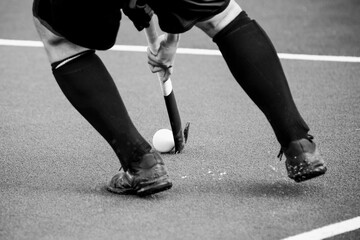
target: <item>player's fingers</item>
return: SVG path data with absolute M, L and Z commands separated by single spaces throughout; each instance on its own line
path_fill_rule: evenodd
M 158 73 L 158 74 L 163 82 L 165 82 L 168 78 L 169 80 L 171 73 L 172 75 L 173 69 L 174 68 L 170 67 L 165 69 L 161 67 L 157 66 L 156 66 L 149 64 L 149 69 L 150 69 L 152 73 Z
M 151 57 L 152 58 L 156 58 L 157 52 L 152 52 L 155 50 L 150 49 L 150 47 L 147 48 L 147 54 L 149 59 Z
M 154 55 L 150 49 L 148 52 L 148 64 L 155 65 L 153 66 L 158 66 L 164 69 L 166 69 L 170 67 L 171 63 L 169 63 L 166 61 L 162 61 L 162 59 L 159 59 L 158 56 Z
M 170 78 L 171 72 L 169 69 L 168 70 L 161 72 L 163 76 L 162 75 L 162 80 L 165 81 Z
M 169 66 L 167 70 L 169 73 L 170 76 L 173 72 L 173 66 Z
M 165 81 L 170 78 L 170 77 L 172 73 L 172 68 L 169 68 L 165 69 L 160 69 L 162 70 L 158 72 L 159 76 L 161 77 L 162 81 Z
M 154 64 L 152 65 L 157 65 L 161 64 L 159 59 L 158 58 L 157 54 L 154 54 L 149 48 L 148 50 L 148 62 L 150 62 Z
M 161 67 L 149 64 L 149 67 L 152 73 L 157 73 L 165 70 L 161 68 Z
M 158 67 L 164 70 L 166 70 L 172 66 L 169 64 L 165 64 L 157 61 L 159 60 L 155 59 L 157 60 L 149 59 L 148 60 L 148 64 L 154 66 Z
M 157 60 L 159 59 L 154 58 L 156 59 L 152 58 L 148 58 L 148 62 L 147 60 L 148 64 L 150 64 L 156 66 L 161 66 L 164 65 Z

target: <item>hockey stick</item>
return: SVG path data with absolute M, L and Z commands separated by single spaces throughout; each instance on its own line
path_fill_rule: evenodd
M 174 92 L 172 87 L 172 83 L 170 78 L 163 80 L 158 72 L 158 79 L 160 83 L 165 102 L 169 118 L 174 139 L 175 147 L 175 153 L 179 153 L 183 150 L 188 137 L 188 133 L 190 124 L 191 123 L 187 122 L 183 132 L 182 127 L 181 120 L 176 101 Z M 156 53 L 159 48 L 156 41 L 158 36 L 155 25 L 153 20 L 151 20 L 149 28 L 145 28 L 145 32 L 150 50 L 152 53 Z

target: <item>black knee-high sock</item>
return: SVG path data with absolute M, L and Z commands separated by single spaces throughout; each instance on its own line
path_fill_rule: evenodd
M 274 47 L 270 40 L 262 28 L 243 11 L 228 25 L 217 34 L 213 40 L 218 46 L 230 70 L 237 81 L 253 101 L 262 111 L 266 116 L 272 127 L 281 146 L 286 147 L 292 141 L 306 137 L 309 130 L 307 125 L 299 113 L 293 99 L 284 73 L 281 64 Z
M 120 161 L 124 169 L 127 171 L 129 162 L 136 161 L 145 153 L 149 151 L 151 147 L 139 133 L 133 124 L 112 78 L 98 56 L 92 51 L 88 51 L 71 60 L 62 66 L 57 63 L 53 63 L 53 73 L 58 84 L 65 95 L 70 102 L 78 111 L 106 140 L 114 150 Z M 56 69 L 56 65 L 61 67 Z

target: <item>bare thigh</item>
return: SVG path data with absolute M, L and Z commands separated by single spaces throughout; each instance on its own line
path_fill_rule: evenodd
M 89 49 L 74 44 L 67 40 L 63 37 L 56 34 L 51 31 L 46 27 L 34 16 L 34 23 L 40 37 L 44 45 L 50 63 L 56 62 L 72 56 L 81 52 L 88 50 Z
M 229 4 L 225 10 L 211 18 L 205 21 L 196 23 L 196 26 L 206 33 L 208 36 L 212 38 L 220 31 L 239 15 L 242 10 L 240 6 L 233 0 L 231 0 Z

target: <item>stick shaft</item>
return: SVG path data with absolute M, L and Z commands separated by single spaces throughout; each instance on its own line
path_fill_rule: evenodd
M 158 73 L 158 77 L 163 94 L 170 122 L 171 127 L 173 134 L 175 146 L 175 153 L 178 153 L 182 151 L 185 145 L 184 140 L 184 135 L 182 129 L 182 125 L 180 115 L 178 109 L 174 92 L 172 87 L 172 83 L 170 78 L 166 79 L 165 81 L 161 79 L 160 73 Z M 159 44 L 157 42 L 157 37 L 158 37 L 155 25 L 152 19 L 149 27 L 144 29 L 145 31 L 149 47 L 152 53 L 156 54 L 159 48 Z

